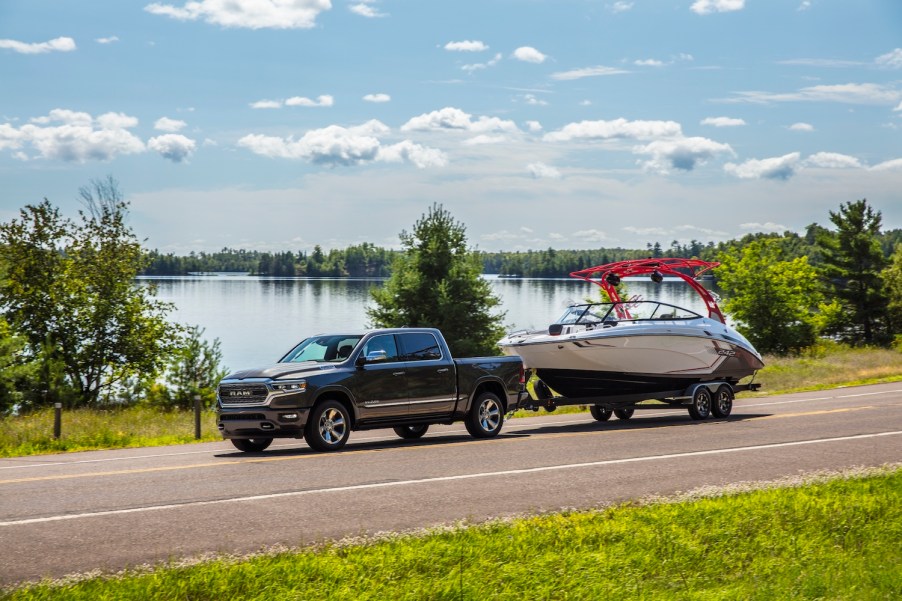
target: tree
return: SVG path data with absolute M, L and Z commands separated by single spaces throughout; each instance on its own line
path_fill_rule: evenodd
M 27 358 L 24 352 L 26 344 L 25 340 L 11 331 L 5 319 L 0 318 L 0 416 L 21 405 L 25 399 L 24 391 L 27 387 L 27 383 L 35 374 L 37 365 L 34 361 Z
M 865 199 L 841 205 L 839 212 L 829 212 L 831 222 L 837 227 L 837 232 L 821 232 L 817 240 L 823 250 L 822 271 L 835 297 L 846 308 L 841 320 L 833 320 L 827 331 L 853 344 L 880 344 L 888 342 L 891 338 L 887 312 L 888 298 L 883 286 L 881 273 L 888 262 L 880 246 L 881 212 L 872 210 Z
M 897 335 L 902 333 L 902 242 L 895 246 L 895 251 L 892 256 L 890 265 L 884 271 L 882 275 L 888 297 L 888 309 L 893 333 Z
M 750 243 L 740 249 L 732 249 L 721 254 L 718 259 L 721 264 L 715 271 L 719 285 L 725 292 L 724 310 L 738 322 L 737 328 L 760 352 L 782 354 L 796 352 L 813 344 L 817 335 L 813 311 L 823 299 L 815 270 L 808 262 L 806 256 L 787 260 L 779 240 L 764 238 Z
M 0 254 L 8 266 L 6 279 L 0 283 L 0 303 L 11 326 L 27 340 L 30 354 L 41 361 L 38 386 L 42 391 L 41 398 L 33 398 L 34 405 L 59 401 L 72 405 L 97 405 L 102 394 L 133 374 L 154 372 L 173 341 L 177 328 L 165 320 L 169 305 L 156 300 L 152 288 L 134 285 L 134 278 L 145 265 L 145 255 L 132 231 L 126 224 L 127 204 L 122 198 L 115 179 L 106 178 L 80 190 L 85 209 L 79 212 L 78 223 L 65 218 L 47 201 L 20 209 L 20 218 L 0 225 Z M 66 386 L 75 391 L 74 395 L 64 394 Z
M 497 342 L 504 334 L 503 315 L 491 312 L 502 303 L 488 281 L 481 277 L 482 263 L 478 253 L 468 249 L 464 226 L 439 205 L 434 205 L 414 224 L 412 233 L 401 231 L 400 238 L 403 250 L 394 257 L 391 277 L 382 288 L 374 288 L 370 294 L 376 306 L 367 309 L 367 315 L 375 327 L 433 327 L 441 329 L 453 354 L 460 356 L 497 354 Z
M 222 354 L 218 337 L 211 343 L 206 341 L 203 336 L 204 330 L 196 326 L 186 328 L 174 349 L 168 356 L 159 383 L 154 376 L 146 387 L 148 402 L 168 408 L 189 409 L 193 406 L 195 396 L 200 396 L 204 406 L 209 407 L 215 402 L 217 385 L 226 374 L 227 370 L 222 366 Z

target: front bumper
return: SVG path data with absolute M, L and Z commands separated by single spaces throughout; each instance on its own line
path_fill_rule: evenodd
M 295 409 L 261 407 L 235 408 L 224 408 L 220 406 L 217 413 L 217 426 L 223 437 L 227 439 L 238 438 L 302 438 L 309 413 L 309 408 Z

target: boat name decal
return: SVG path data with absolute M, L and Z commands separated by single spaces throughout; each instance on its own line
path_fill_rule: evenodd
M 732 350 L 724 349 L 718 349 L 716 352 L 717 355 L 720 355 L 729 357 L 733 357 L 736 355 L 736 351 Z

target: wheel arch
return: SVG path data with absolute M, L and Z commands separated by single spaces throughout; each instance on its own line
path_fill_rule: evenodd
M 358 419 L 357 409 L 352 396 L 348 390 L 336 387 L 322 390 L 318 392 L 311 406 L 311 410 L 318 404 L 328 400 L 333 400 L 339 402 L 347 409 L 351 419 L 351 426 L 355 429 Z
M 506 413 L 508 408 L 508 397 L 503 382 L 497 379 L 488 378 L 483 380 L 478 381 L 469 399 L 468 410 L 479 396 L 485 392 L 490 392 L 496 395 L 500 401 L 504 412 Z

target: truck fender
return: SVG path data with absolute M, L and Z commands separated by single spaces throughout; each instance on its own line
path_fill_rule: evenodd
M 474 382 L 472 391 L 468 397 L 464 411 L 465 413 L 469 411 L 478 395 L 487 390 L 492 392 L 498 396 L 506 411 L 508 404 L 508 396 L 503 381 L 499 378 L 492 376 L 486 376 L 478 379 Z
M 340 385 L 331 385 L 318 389 L 311 405 L 311 407 L 315 406 L 322 398 L 334 398 L 338 396 L 342 397 L 348 401 L 349 410 L 351 414 L 352 421 L 356 423 L 358 419 L 358 410 L 356 400 L 354 396 L 348 388 Z

